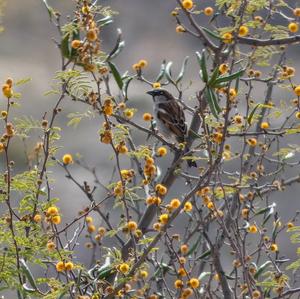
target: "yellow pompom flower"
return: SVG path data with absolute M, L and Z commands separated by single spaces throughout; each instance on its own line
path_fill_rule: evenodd
M 187 298 L 191 296 L 193 294 L 193 290 L 191 288 L 187 288 L 183 290 L 182 293 L 183 298 Z
M 241 26 L 240 26 L 238 35 L 241 37 L 243 37 L 247 36 L 249 32 L 249 28 L 247 26 L 243 25 Z
M 132 232 L 136 231 L 137 227 L 138 227 L 136 222 L 134 221 L 129 221 L 127 224 L 127 226 L 128 230 Z
M 267 122 L 262 122 L 260 127 L 262 128 L 260 129 L 268 129 L 269 127 L 269 123 Z
M 161 83 L 160 82 L 157 82 L 153 83 L 152 87 L 155 89 L 160 88 L 161 87 Z
M 81 41 L 79 40 L 73 40 L 71 44 L 71 47 L 74 49 L 78 49 L 81 45 Z
M 158 222 L 157 222 L 153 224 L 153 229 L 156 231 L 160 231 L 161 227 L 161 224 Z
M 192 0 L 183 0 L 182 3 L 183 8 L 189 10 L 194 6 L 194 4 Z
M 93 42 L 97 40 L 97 31 L 95 29 L 91 29 L 87 32 L 86 36 L 87 40 L 91 42 Z
M 255 138 L 249 138 L 247 141 L 248 145 L 252 147 L 255 147 L 257 144 L 257 139 Z
M 295 87 L 294 90 L 295 94 L 298 96 L 300 96 L 300 85 L 299 85 Z
M 252 293 L 253 298 L 256 299 L 260 298 L 261 296 L 261 295 L 260 291 L 256 290 L 255 289 Z
M 170 205 L 172 209 L 177 209 L 180 205 L 181 204 L 179 199 L 175 198 L 171 200 Z
M 223 134 L 219 132 L 217 132 L 213 134 L 213 139 L 215 143 L 219 144 L 221 143 L 223 138 Z
M 140 276 L 144 279 L 148 277 L 148 272 L 145 270 L 141 270 L 139 274 L 140 274 Z
M 296 33 L 299 29 L 299 25 L 297 23 L 293 22 L 291 22 L 288 26 L 289 31 L 292 33 Z
M 87 228 L 87 231 L 90 233 L 92 233 L 96 231 L 96 229 L 95 225 L 91 224 L 89 224 Z
M 11 89 L 13 83 L 13 79 L 11 78 L 7 78 L 6 83 Z
M 143 120 L 146 121 L 151 121 L 153 117 L 152 116 L 150 113 L 144 113 L 143 116 Z
M 183 276 L 182 277 L 187 275 L 186 270 L 185 269 L 181 267 L 182 268 L 179 268 L 177 273 L 178 273 L 179 276 Z
M 64 158 L 62 159 L 64 164 L 67 165 L 71 164 L 72 162 L 73 164 L 73 158 L 71 154 L 66 154 L 62 157 Z
M 155 187 L 156 192 L 160 194 L 161 195 L 165 195 L 167 192 L 167 187 L 165 187 L 165 186 L 161 184 L 157 184 Z
M 60 224 L 61 222 L 61 216 L 57 215 L 56 215 L 51 218 L 51 222 L 56 225 Z
M 237 92 L 235 88 L 230 88 L 229 93 L 229 97 L 232 102 L 236 97 L 237 95 Z
M 164 147 L 159 147 L 157 150 L 157 155 L 162 157 L 166 155 L 167 153 L 167 149 Z
M 56 265 L 56 268 L 57 272 L 61 272 L 65 270 L 65 263 L 63 261 L 59 261 Z
M 223 74 L 227 73 L 229 68 L 228 66 L 229 65 L 224 63 L 220 65 L 219 67 L 219 71 L 222 75 Z
M 213 8 L 211 7 L 206 7 L 203 12 L 205 12 L 203 13 L 207 16 L 211 16 L 214 12 Z
M 257 225 L 250 225 L 247 230 L 248 232 L 254 234 L 258 232 L 258 230 L 256 226 Z
M 188 212 L 192 211 L 193 207 L 191 202 L 186 202 L 184 205 L 184 211 L 187 212 Z
M 111 130 L 105 130 L 100 136 L 100 141 L 105 144 L 110 144 L 112 142 L 113 134 Z
M 182 280 L 178 279 L 174 282 L 174 286 L 176 289 L 183 288 L 184 284 Z
M 65 265 L 65 269 L 66 271 L 70 271 L 73 270 L 74 266 L 74 264 L 73 263 L 69 261 L 70 262 L 66 262 Z
M 4 84 L 2 87 L 2 91 L 4 96 L 8 98 L 11 98 L 13 94 L 13 92 L 11 88 L 12 87 L 8 85 L 10 84 Z
M 276 252 L 280 249 L 278 249 L 278 245 L 275 243 L 274 243 L 270 245 L 270 249 L 272 252 Z
M 138 65 L 140 68 L 144 68 L 148 66 L 148 62 L 144 59 L 142 59 L 138 62 Z
M 241 213 L 243 218 L 247 218 L 249 214 L 249 209 L 248 208 L 244 208 L 244 210 L 243 208 Z
M 56 247 L 55 243 L 52 241 L 48 241 L 47 244 L 47 248 L 49 251 L 53 251 Z
M 128 272 L 130 268 L 128 264 L 126 263 L 122 263 L 121 265 L 120 263 L 119 270 L 120 272 L 124 274 Z
M 190 286 L 195 289 L 199 287 L 200 283 L 200 281 L 196 278 L 191 278 L 188 282 L 189 286 Z
M 138 63 L 136 63 L 132 65 L 133 70 L 137 71 L 140 70 L 140 67 Z
M 298 119 L 300 119 L 300 112 L 298 112 L 300 111 L 296 112 L 295 117 Z M 1 151 L 0 150 L 0 152 L 1 152 Z
M 295 226 L 295 224 L 291 222 L 288 222 L 287 225 L 288 228 L 291 228 Z
M 243 117 L 240 115 L 235 115 L 234 118 L 234 122 L 239 125 L 242 124 L 243 120 Z
M 187 253 L 189 248 L 187 244 L 183 244 L 182 246 L 181 244 L 180 251 L 182 254 L 186 254 Z
M 184 27 L 182 25 L 178 25 L 177 27 L 176 25 L 176 32 L 178 33 L 182 33 L 186 31 Z
M 123 143 L 120 143 L 118 146 L 117 144 L 116 151 L 121 154 L 126 154 L 128 153 L 128 149 L 126 145 Z
M 40 222 L 42 218 L 40 214 L 36 214 L 33 219 L 35 221 L 33 222 L 39 223 Z
M 124 114 L 127 119 L 131 119 L 134 115 L 134 111 L 131 109 L 126 109 L 124 112 Z
M 48 214 L 46 215 L 54 216 L 58 214 L 58 210 L 57 207 L 53 206 L 52 206 L 48 208 L 46 213 Z
M 162 224 L 167 224 L 169 219 L 169 215 L 167 214 L 164 214 L 160 215 L 159 219 Z
M 296 17 L 300 17 L 300 8 L 298 7 L 294 9 L 293 12 L 293 13 Z
M 222 39 L 224 43 L 228 44 L 232 43 L 233 37 L 232 33 L 230 32 L 226 32 L 228 33 L 224 33 L 222 36 Z

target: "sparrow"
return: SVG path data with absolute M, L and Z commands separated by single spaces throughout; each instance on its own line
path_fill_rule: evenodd
M 153 89 L 155 90 L 148 91 L 147 94 L 151 95 L 154 103 L 153 107 L 154 117 L 158 131 L 164 136 L 168 139 L 175 139 L 177 142 L 182 143 L 186 141 L 187 135 L 187 126 L 183 109 L 176 99 L 167 90 L 163 89 Z M 189 166 L 197 167 L 196 162 L 191 160 L 186 160 Z M 185 147 L 185 153 L 189 151 L 189 149 Z

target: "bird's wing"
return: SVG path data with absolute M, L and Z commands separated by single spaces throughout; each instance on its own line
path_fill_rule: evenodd
M 159 103 L 158 106 L 157 116 L 172 133 L 175 134 L 178 139 L 179 142 L 183 142 L 187 132 L 187 126 L 185 122 L 185 116 L 183 110 L 179 104 L 174 100 L 166 102 L 163 103 Z

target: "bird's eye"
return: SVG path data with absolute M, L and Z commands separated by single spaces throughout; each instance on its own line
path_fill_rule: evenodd
M 164 94 L 163 91 L 159 91 L 161 92 L 158 94 L 163 95 Z

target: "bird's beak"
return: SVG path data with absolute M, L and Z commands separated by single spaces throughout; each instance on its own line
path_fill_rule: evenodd
M 146 93 L 152 96 L 154 96 L 155 92 L 152 90 L 147 92 Z

